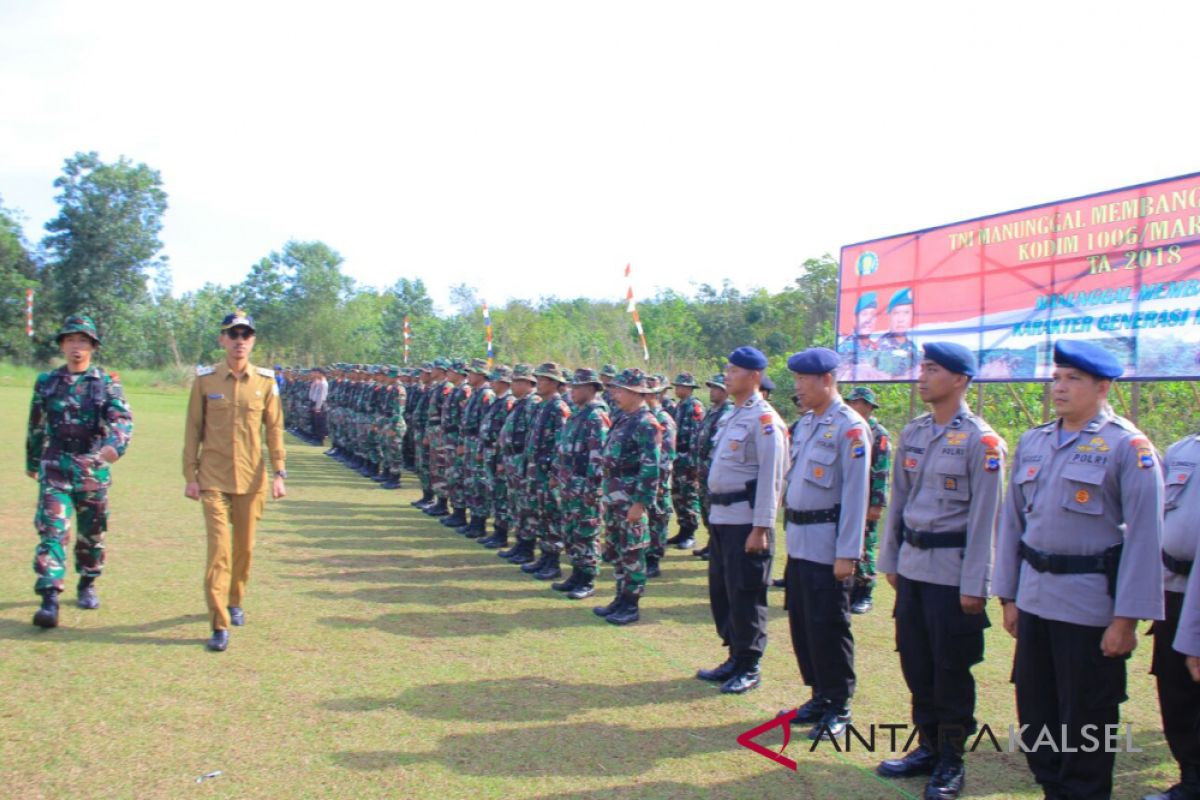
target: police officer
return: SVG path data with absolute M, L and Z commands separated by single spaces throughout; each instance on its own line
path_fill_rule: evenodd
M 894 617 L 901 667 L 912 696 L 913 721 L 920 734 L 920 746 L 903 758 L 883 761 L 876 771 L 887 778 L 931 774 L 924 797 L 939 800 L 958 797 L 965 775 L 962 757 L 964 738 L 975 730 L 975 683 L 970 670 L 984 655 L 984 629 L 990 625 L 984 609 L 989 594 L 995 529 L 998 516 L 1005 445 L 997 434 L 966 406 L 966 392 L 978 369 L 975 355 L 965 347 L 951 343 L 927 343 L 917 385 L 922 400 L 934 409 L 912 421 L 902 432 L 894 474 L 892 511 L 883 537 L 879 566 L 897 593 Z
M 811 348 L 790 356 L 787 367 L 794 373 L 795 390 L 808 412 L 800 419 L 791 442 L 791 457 L 785 496 L 785 517 L 788 559 L 785 571 L 785 599 L 794 652 L 805 684 L 812 688 L 812 698 L 797 710 L 796 722 L 816 722 L 808 738 L 838 737 L 850 721 L 850 700 L 855 690 L 854 643 L 850 625 L 849 600 L 856 562 L 861 557 L 869 473 L 870 432 L 864 420 L 841 399 L 834 374 L 840 362 L 836 353 L 826 348 Z
M 1181 780 L 1164 793 L 1149 796 L 1148 800 L 1200 800 L 1200 685 L 1194 681 L 1188 671 L 1185 655 L 1173 648 L 1190 576 L 1195 570 L 1195 555 L 1200 543 L 1200 478 L 1196 474 L 1200 459 L 1200 435 L 1192 434 L 1174 443 L 1163 457 L 1165 492 L 1162 549 L 1164 588 L 1164 619 L 1153 624 L 1153 656 L 1151 670 L 1156 679 L 1165 738 L 1180 769 Z M 1200 597 L 1193 595 L 1190 599 L 1195 603 Z
M 25 467 L 27 476 L 39 480 L 39 500 L 34 522 L 40 538 L 33 563 L 36 576 L 35 591 L 43 600 L 32 622 L 43 629 L 58 626 L 59 594 L 63 591 L 66 568 L 65 547 L 69 541 L 72 514 L 76 518 L 75 568 L 80 577 L 77 587 L 77 606 L 90 610 L 100 607 L 94 583 L 104 569 L 108 508 L 107 492 L 111 482 L 110 465 L 124 454 L 133 433 L 132 415 L 117 376 L 91 364 L 93 356 L 101 341 L 93 319 L 79 313 L 67 317 L 55 339 L 67 363 L 57 369 L 37 376 L 28 418 Z
M 212 651 L 224 651 L 228 645 L 228 626 L 245 624 L 242 606 L 250 570 L 257 519 L 261 517 L 267 486 L 261 435 L 264 428 L 274 474 L 270 489 L 274 500 L 286 496 L 282 409 L 272 370 L 253 367 L 248 360 L 256 339 L 253 318 L 241 311 L 227 315 L 222 322 L 219 342 L 227 354 L 225 360 L 214 366 L 198 367 L 189 399 L 183 453 L 185 497 L 202 502 L 208 541 L 205 591 L 213 636 L 206 643 Z
M 707 478 L 710 535 L 708 579 L 711 611 L 717 631 L 729 651 L 728 658 L 716 668 L 698 671 L 697 678 L 720 683 L 722 693 L 745 693 L 761 684 L 760 660 L 767 644 L 767 589 L 771 572 L 774 528 L 787 458 L 784 423 L 758 391 L 768 359 L 754 347 L 743 346 L 730 353 L 723 378 L 734 408 L 720 419 Z
M 851 595 L 851 611 L 854 615 L 867 613 L 873 606 L 873 594 L 876 578 L 877 527 L 887 503 L 888 487 L 890 478 L 891 446 L 889 433 L 874 415 L 879 406 L 873 391 L 866 387 L 855 387 L 846 399 L 846 403 L 866 420 L 872 436 L 868 509 L 864 537 L 863 555 L 856 565 L 855 580 Z
M 1013 672 L 1017 703 L 1028 765 L 1047 796 L 1077 798 L 1109 797 L 1115 754 L 1100 746 L 1087 753 L 1084 726 L 1117 724 L 1120 704 L 1126 699 L 1126 662 L 1136 645 L 1137 620 L 1163 618 L 1163 586 L 1160 545 L 1163 481 L 1154 447 L 1132 423 L 1114 414 L 1106 399 L 1113 381 L 1122 374 L 1122 365 L 1106 349 L 1087 341 L 1056 341 L 1051 393 L 1058 419 L 1024 433 L 1014 455 L 1007 497 L 1002 505 L 993 589 L 1004 605 L 1004 627 L 1017 641 Z M 1032 747 L 1045 730 L 1066 748 Z

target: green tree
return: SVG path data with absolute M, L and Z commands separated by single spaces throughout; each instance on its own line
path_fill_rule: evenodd
M 29 361 L 37 350 L 36 341 L 31 343 L 26 333 L 26 290 L 31 289 L 38 290 L 40 284 L 37 278 L 37 263 L 28 248 L 15 213 L 6 209 L 0 204 L 0 357 L 20 361 Z M 41 301 L 35 297 L 35 302 Z

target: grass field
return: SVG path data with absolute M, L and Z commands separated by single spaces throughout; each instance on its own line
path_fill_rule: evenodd
M 621 630 L 593 617 L 590 601 L 570 602 L 408 506 L 414 489 L 385 492 L 289 437 L 289 498 L 269 504 L 260 531 L 245 627 L 234 630 L 229 652 L 211 655 L 202 647 L 209 630 L 201 591 L 205 541 L 199 506 L 183 498 L 179 459 L 184 394 L 133 393 L 136 432 L 128 456 L 114 468 L 108 571 L 99 584 L 103 607 L 90 613 L 65 604 L 61 628 L 44 632 L 31 627 L 34 482 L 22 476 L 24 426 L 29 386 L 0 385 L 1 443 L 13 456 L 0 492 L 0 795 L 15 798 L 616 798 L 919 798 L 923 781 L 884 782 L 870 773 L 880 754 L 808 749 L 808 740 L 794 737 L 786 752 L 800 763 L 793 773 L 735 744 L 737 735 L 807 697 L 791 652 L 781 594 L 774 592 L 764 686 L 743 697 L 726 697 L 691 675 L 723 657 L 709 617 L 704 563 L 673 552 L 646 594 L 642 623 Z M 855 619 L 860 689 L 854 706 L 856 725 L 906 723 L 908 699 L 893 646 L 890 589 L 882 586 L 873 613 Z M 1117 756 L 1117 797 L 1139 797 L 1177 777 L 1164 743 L 1149 668 L 1149 641 L 1143 638 L 1130 666 L 1130 700 L 1122 708 L 1143 753 Z M 1015 716 L 1008 673 L 1013 649 L 993 605 L 987 660 L 978 669 L 980 717 L 1003 742 Z M 967 796 L 1040 798 L 1020 755 L 982 751 L 968 757 Z M 197 785 L 196 777 L 218 770 L 223 774 Z

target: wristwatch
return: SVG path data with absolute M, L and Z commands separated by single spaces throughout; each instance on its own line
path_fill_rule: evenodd
M 288 476 L 286 470 L 278 470 L 273 474 L 277 477 L 282 478 L 286 480 Z

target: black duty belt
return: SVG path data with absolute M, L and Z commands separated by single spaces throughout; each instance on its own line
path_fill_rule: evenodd
M 723 493 L 709 493 L 708 498 L 710 505 L 729 506 L 741 502 L 748 502 L 753 509 L 755 502 L 755 497 L 757 485 L 757 478 L 747 482 L 745 488 L 739 491 Z
M 90 452 L 93 448 L 93 439 L 63 439 L 51 438 L 49 446 L 61 452 L 74 455 L 80 455 Z
M 1162 562 L 1166 568 L 1177 574 L 1186 576 L 1190 575 L 1194 562 L 1190 560 L 1177 559 L 1169 555 L 1166 551 L 1162 551 Z
M 922 549 L 955 548 L 964 548 L 966 544 L 966 531 L 940 532 L 920 531 L 912 529 L 902 523 L 901 527 L 903 540 L 909 545 Z
M 802 511 L 789 508 L 785 509 L 785 521 L 797 525 L 811 525 L 827 523 L 835 523 L 839 521 L 841 506 L 837 505 L 831 508 L 814 510 L 806 510 Z
M 1100 554 L 1086 555 L 1073 555 L 1049 553 L 1035 549 L 1021 542 L 1019 546 L 1020 556 L 1037 572 L 1056 574 L 1105 574 L 1108 570 L 1114 549 L 1119 556 L 1120 544 Z

